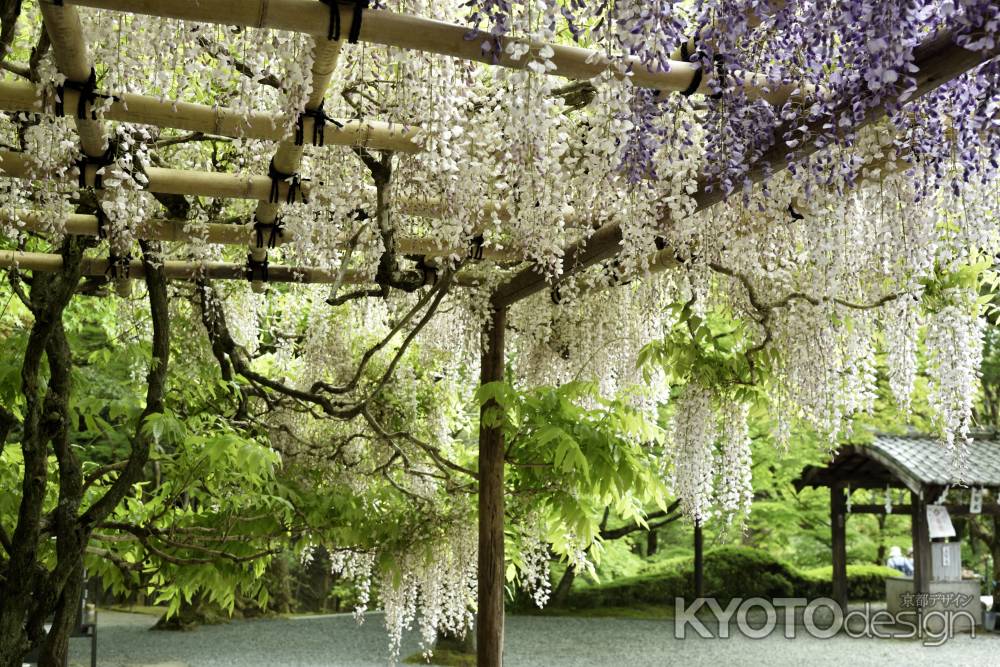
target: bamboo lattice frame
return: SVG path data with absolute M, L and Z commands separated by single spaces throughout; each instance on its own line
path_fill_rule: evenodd
M 67 0 L 67 4 L 39 1 L 59 70 L 71 80 L 85 80 L 92 67 L 75 5 L 193 21 L 294 31 L 314 36 L 313 93 L 305 108 L 314 110 L 322 100 L 341 47 L 325 38 L 330 8 L 317 0 L 173 0 L 168 3 L 151 0 Z M 242 136 L 279 141 L 274 164 L 283 171 L 295 172 L 303 149 L 290 143 L 279 115 L 256 112 L 245 116 L 237 111 L 130 94 L 110 103 L 104 118 L 234 137 Z M 467 27 L 381 10 L 366 10 L 359 36 L 361 41 L 455 57 L 459 59 L 522 69 L 526 59 L 515 61 L 503 54 L 498 61 L 483 51 L 478 40 L 469 40 Z M 257 218 L 264 223 L 274 221 L 278 209 L 270 201 L 272 180 L 264 176 L 243 176 L 148 167 L 149 191 L 170 194 L 257 199 Z M 916 53 L 918 96 L 984 62 L 990 55 L 970 52 L 954 45 L 950 35 L 937 35 L 920 46 Z M 343 129 L 328 129 L 329 143 L 407 152 L 419 151 L 419 128 L 368 121 L 345 121 Z M 596 263 L 614 257 L 621 249 L 622 235 L 618 225 L 607 225 L 564 249 L 563 278 Z M 603 54 L 576 47 L 552 45 L 555 74 L 573 79 L 589 79 L 608 69 L 610 62 Z M 693 83 L 698 67 L 690 62 L 673 61 L 668 72 L 652 72 L 635 61 L 631 78 L 637 85 L 665 91 L 683 91 Z M 49 113 L 52 105 L 51 93 L 33 84 L 0 82 L 0 110 Z M 545 288 L 548 281 L 530 266 L 503 283 L 494 294 L 494 306 L 504 308 Z M 94 157 L 102 152 L 107 142 L 100 121 L 77 119 L 83 152 Z M 749 74 L 744 82 L 749 94 L 779 103 L 794 93 L 793 86 L 772 87 L 759 75 Z M 763 180 L 765 164 L 779 171 L 791 150 L 779 140 L 750 173 L 754 181 Z M 0 168 L 9 176 L 25 178 L 33 176 L 23 155 L 0 152 Z M 141 227 L 154 236 L 192 239 L 198 232 L 184 233 L 173 220 Z M 431 202 L 407 202 L 398 208 L 400 213 L 437 217 L 443 208 Z M 403 239 L 400 246 L 433 255 L 453 254 L 459 248 L 437 248 L 418 239 Z M 207 235 L 224 243 L 236 243 L 248 228 L 238 225 L 239 233 L 208 224 Z M 723 200 L 723 194 L 701 187 L 695 195 L 699 212 Z M 677 264 L 668 248 L 652 257 L 652 270 Z M 482 211 L 508 217 L 503 208 L 486 202 Z M 87 166 L 83 182 L 93 186 L 96 167 Z M 706 73 L 697 92 L 711 91 L 711 73 Z M 341 22 L 349 24 L 353 8 L 341 5 Z M 485 251 L 487 259 L 512 259 L 512 254 Z M 77 91 L 65 90 L 65 103 L 72 106 Z M 571 224 L 581 219 L 569 206 L 567 212 Z M 279 197 L 287 198 L 288 184 L 279 184 Z M 885 113 L 878 108 L 865 122 L 872 122 Z M 252 252 L 263 257 L 261 249 L 251 247 Z M 528 44 L 534 51 L 546 45 Z
M 330 8 L 318 0 L 63 0 L 68 3 L 39 0 L 58 69 L 71 81 L 86 81 L 92 67 L 75 5 L 205 22 L 296 31 L 314 36 L 313 93 L 305 108 L 314 110 L 322 101 L 341 46 L 326 39 Z M 489 667 L 502 664 L 504 535 L 504 445 L 502 433 L 480 420 L 478 637 L 480 664 Z M 273 164 L 285 174 L 297 171 L 303 148 L 288 142 L 282 118 L 269 114 L 243 114 L 194 104 L 165 102 L 136 94 L 111 103 L 105 118 L 228 136 L 245 136 L 278 141 Z M 382 10 L 366 10 L 360 30 L 361 41 L 493 64 L 494 54 L 483 53 L 478 40 L 468 40 L 468 28 Z M 271 178 L 148 168 L 149 189 L 159 193 L 257 199 L 257 219 L 272 222 L 278 210 L 271 202 Z M 531 266 L 513 276 L 493 292 L 493 323 L 483 348 L 482 382 L 503 379 L 505 318 L 507 307 L 544 289 L 549 283 Z M 970 52 L 953 44 L 952 35 L 942 34 L 925 41 L 915 52 L 918 97 L 996 55 Z M 403 151 L 419 150 L 419 128 L 403 128 L 368 121 L 329 132 L 330 142 Z M 618 225 L 607 225 L 563 250 L 563 278 L 620 253 L 623 237 Z M 222 243 L 249 244 L 249 226 L 207 224 L 197 230 L 176 221 L 144 221 L 138 231 L 149 239 L 190 241 L 196 236 Z M 574 79 L 591 79 L 612 66 L 604 55 L 576 47 L 552 45 L 555 74 Z M 652 72 L 637 62 L 631 63 L 633 83 L 663 92 L 687 90 L 700 74 L 693 63 L 674 61 L 667 72 Z M 246 268 L 236 263 L 166 261 L 164 270 L 171 279 L 246 279 Z M 30 84 L 0 84 L 0 110 L 51 113 L 50 93 Z M 269 279 L 315 283 L 364 282 L 357 272 L 269 265 Z M 64 260 L 58 255 L 5 251 L 0 252 L 0 267 L 58 272 Z M 791 149 L 783 143 L 779 127 L 776 144 L 751 168 L 750 178 L 756 182 L 785 167 Z M 107 139 L 102 122 L 86 118 L 76 120 L 83 152 L 93 158 L 103 154 Z M 794 92 L 791 86 L 769 88 L 761 77 L 749 73 L 744 81 L 747 92 L 776 104 Z M 34 177 L 23 154 L 5 153 L 0 168 L 12 177 Z M 73 233 L 98 234 L 98 221 L 94 216 L 68 215 L 65 228 Z M 722 192 L 702 186 L 694 195 L 697 210 L 705 210 L 724 199 Z M 109 260 L 86 258 L 83 274 L 103 277 L 112 268 Z M 653 257 L 653 269 L 676 265 L 675 254 L 668 247 Z M 432 215 L 442 209 L 440 202 L 412 202 L 413 210 Z M 514 61 L 502 52 L 496 65 L 523 69 L 527 59 Z M 42 216 L 30 213 L 19 217 L 23 225 L 44 227 Z M 500 207 L 484 201 L 482 211 L 502 218 L 510 215 Z M 456 284 L 479 285 L 482 279 L 464 274 L 455 277 Z M 711 72 L 706 72 L 696 91 L 704 93 L 712 90 Z M 341 23 L 350 24 L 353 7 L 340 6 Z M 142 276 L 142 262 L 129 262 L 129 276 Z M 83 184 L 93 185 L 95 168 L 87 168 Z M 872 110 L 865 122 L 883 117 L 884 109 Z M 282 199 L 288 197 L 286 184 L 278 192 Z M 811 154 L 817 147 L 807 146 L 798 151 Z M 251 252 L 263 257 L 264 249 L 252 247 Z M 570 209 L 569 214 L 579 221 L 582 215 Z M 529 44 L 533 51 L 546 45 Z M 73 103 L 72 92 L 64 102 Z

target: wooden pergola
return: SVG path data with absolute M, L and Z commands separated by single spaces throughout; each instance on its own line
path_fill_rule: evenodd
M 468 40 L 468 27 L 382 10 L 362 8 L 368 3 L 296 0 L 38 0 L 57 66 L 73 86 L 64 87 L 62 104 L 56 105 L 50 92 L 27 83 L 0 83 L 0 111 L 59 115 L 73 108 L 82 150 L 90 159 L 101 159 L 107 142 L 105 119 L 237 137 L 275 140 L 274 167 L 283 174 L 297 174 L 305 147 L 324 143 L 314 126 L 342 47 L 347 40 L 421 51 L 501 67 L 524 68 L 527 59 L 484 53 L 478 40 Z M 98 119 L 91 114 L 93 104 L 76 91 L 85 86 L 95 65 L 91 60 L 76 5 L 216 24 L 293 31 L 313 36 L 312 92 L 299 119 L 301 130 L 295 138 L 280 129 L 295 120 L 258 112 L 252 113 L 133 94 L 118 97 Z M 478 644 L 480 666 L 502 665 L 504 602 L 504 444 L 501 430 L 480 425 Z M 305 194 L 264 174 L 251 177 L 149 167 L 147 189 L 152 192 L 257 200 L 256 221 L 273 225 L 282 203 Z M 481 383 L 503 380 L 506 320 L 509 307 L 551 286 L 551 282 L 533 266 L 525 264 L 492 293 L 493 312 L 482 352 Z M 958 47 L 949 33 L 931 35 L 914 51 L 914 100 L 995 56 Z M 419 129 L 381 122 L 343 120 L 325 129 L 325 143 L 409 152 L 420 151 Z M 635 85 L 666 93 L 711 92 L 715 74 L 683 60 L 672 61 L 668 71 L 651 70 L 633 58 L 628 64 Z M 622 227 L 612 223 L 587 234 L 583 223 L 578 239 L 563 250 L 561 280 L 622 252 Z M 555 76 L 588 81 L 613 65 L 604 53 L 571 46 L 524 43 L 532 52 L 551 47 Z M 168 264 L 168 274 L 174 279 L 244 279 L 244 265 L 218 262 Z M 267 258 L 268 245 L 253 241 L 253 229 L 249 226 L 205 226 L 204 235 L 213 242 L 246 245 L 256 262 Z M 783 143 L 786 127 L 778 127 L 774 145 L 750 168 L 749 179 L 756 183 L 785 168 L 793 148 Z M 7 252 L 0 254 L 0 267 L 57 272 L 62 264 L 58 255 Z M 143 221 L 138 227 L 141 238 L 189 242 L 193 237 L 186 221 Z M 315 267 L 270 267 L 269 281 L 332 282 L 338 275 Z M 746 93 L 778 105 L 788 99 L 794 86 L 764 86 L 759 74 L 741 74 Z M 400 239 L 399 251 L 438 255 L 465 254 L 471 239 L 456 239 L 455 247 L 432 247 L 420 239 Z M 9 151 L 1 156 L 0 169 L 9 178 L 35 178 L 22 155 Z M 725 199 L 721 189 L 703 181 L 693 196 L 700 212 Z M 99 221 L 93 216 L 74 215 L 67 226 L 70 233 L 98 235 Z M 432 217 L 441 215 L 438 202 L 401 202 L 402 212 Z M 80 166 L 80 187 L 102 187 L 95 164 Z M 653 268 L 676 265 L 672 249 L 663 247 L 652 259 Z M 841 578 L 840 595 L 845 595 L 841 520 L 841 552 L 835 551 L 835 570 Z M 103 274 L 109 266 L 102 260 L 89 260 L 85 274 Z M 862 125 L 883 119 L 885 108 L 870 110 Z M 491 260 L 510 260 L 509 254 L 482 252 L 487 269 Z M 834 492 L 836 516 L 842 517 L 843 489 Z M 482 202 L 483 213 L 505 214 L 496 203 Z M 799 157 L 814 153 L 817 145 L 794 146 Z M 343 28 L 343 41 L 329 31 L 332 19 Z M 456 283 L 480 284 L 476 278 L 459 275 Z M 19 220 L 30 227 L 33 213 L 27 211 Z M 570 217 L 585 223 L 583 215 L 570 210 Z M 660 226 L 667 228 L 670 214 L 664 214 Z M 138 263 L 131 267 L 134 276 L 142 269 Z M 346 275 L 347 282 L 362 278 Z
M 910 491 L 910 504 L 894 505 L 894 511 L 911 515 L 914 568 L 913 583 L 915 594 L 929 592 L 931 577 L 931 541 L 928 528 L 927 506 L 934 503 L 949 487 L 963 485 L 971 488 L 1000 489 L 1000 440 L 975 439 L 968 446 L 967 471 L 960 483 L 954 476 L 951 454 L 941 442 L 929 437 L 878 435 L 869 445 L 843 446 L 826 466 L 807 466 L 793 485 L 799 490 L 806 487 L 829 487 L 830 492 L 833 580 L 833 598 L 846 609 L 848 599 L 846 542 L 847 494 L 850 489 L 902 489 Z M 881 504 L 851 504 L 850 514 L 886 514 L 886 508 Z M 946 503 L 949 514 L 956 516 L 970 515 L 970 507 L 967 503 Z M 1000 514 L 1000 502 L 983 503 L 982 514 Z

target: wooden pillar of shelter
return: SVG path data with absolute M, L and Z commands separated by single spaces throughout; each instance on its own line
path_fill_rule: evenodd
M 703 546 L 703 531 L 701 522 L 696 520 L 694 526 L 694 588 L 695 598 L 699 598 L 704 597 L 704 569 Z
M 505 565 L 504 542 L 504 440 L 501 426 L 487 426 L 486 412 L 497 405 L 492 400 L 481 406 L 479 440 L 479 496 L 478 501 L 479 517 L 477 663 L 479 667 L 502 667 L 504 630 L 504 581 Z M 504 372 L 504 333 L 506 321 L 506 308 L 498 307 L 494 310 L 488 330 L 484 336 L 481 358 L 481 384 L 502 381 Z
M 927 503 L 923 492 L 911 491 L 911 529 L 913 552 L 913 568 L 914 594 L 928 593 L 931 575 L 931 549 L 927 516 Z
M 840 483 L 831 485 L 831 530 L 832 562 L 832 597 L 846 612 L 848 600 L 847 569 L 846 538 L 846 495 L 843 487 Z

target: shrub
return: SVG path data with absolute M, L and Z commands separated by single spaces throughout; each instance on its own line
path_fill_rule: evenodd
M 725 546 L 705 553 L 704 595 L 726 601 L 733 598 L 824 597 L 832 594 L 832 566 L 800 570 L 762 551 L 739 546 Z M 692 556 L 658 563 L 640 575 L 594 585 L 580 584 L 569 593 L 564 606 L 570 608 L 588 609 L 606 607 L 626 607 L 634 605 L 670 605 L 676 597 L 692 598 L 694 593 Z M 852 600 L 878 600 L 884 597 L 884 579 L 898 573 L 881 565 L 848 565 L 848 589 Z
M 899 576 L 899 571 L 881 565 L 861 564 L 847 566 L 848 584 L 848 591 L 851 599 L 869 601 L 882 599 L 885 594 L 885 578 Z M 832 566 L 822 566 L 799 571 L 808 587 L 804 595 L 810 597 L 822 597 L 832 595 Z

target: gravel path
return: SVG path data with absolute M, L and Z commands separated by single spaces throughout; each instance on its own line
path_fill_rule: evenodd
M 514 616 L 508 618 L 505 664 L 515 667 L 629 667 L 749 665 L 789 666 L 796 665 L 849 667 L 904 665 L 994 665 L 1000 663 L 1000 635 L 972 637 L 962 635 L 937 648 L 923 647 L 919 641 L 856 639 L 841 636 L 827 641 L 801 637 L 788 641 L 779 634 L 759 641 L 740 637 L 726 639 L 674 638 L 672 621 L 662 621 Z M 300 667 L 375 667 L 387 665 L 386 635 L 379 614 L 371 614 L 360 628 L 349 615 L 242 621 L 185 632 L 149 632 L 153 617 L 102 611 L 99 622 L 99 663 L 100 667 L 272 667 L 277 665 Z M 85 666 L 88 646 L 81 640 L 74 640 L 71 665 Z M 402 656 L 410 655 L 418 649 L 415 632 L 405 638 Z

